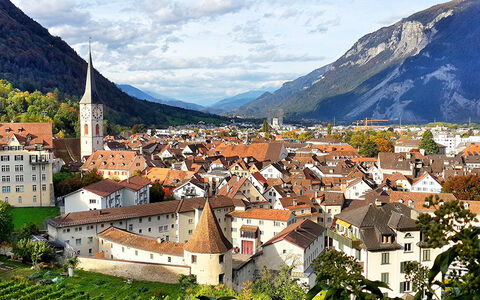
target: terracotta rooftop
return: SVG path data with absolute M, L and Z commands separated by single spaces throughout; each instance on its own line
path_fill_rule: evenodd
M 0 123 L 0 145 L 4 145 L 11 141 L 13 134 L 20 144 L 26 147 L 30 146 L 41 145 L 45 148 L 52 148 L 53 146 L 52 127 L 52 123 Z
M 290 225 L 264 244 L 263 247 L 284 240 L 305 249 L 325 231 L 325 228 L 318 224 L 308 219 Z
M 102 180 L 87 186 L 84 189 L 100 196 L 104 197 L 124 188 L 125 187 L 121 184 L 109 179 L 106 179 Z
M 132 233 L 125 230 L 114 227 L 109 227 L 98 235 L 99 237 L 109 241 L 129 247 L 135 248 L 148 251 L 165 254 L 169 254 L 179 256 L 183 256 L 184 252 L 184 244 L 180 243 L 173 242 L 167 241 L 159 241 L 158 239 Z
M 233 217 L 242 218 L 260 219 L 265 220 L 269 220 L 288 221 L 291 215 L 292 215 L 292 211 L 287 210 L 267 209 L 250 209 L 245 211 L 234 211 L 229 213 L 228 215 Z
M 185 244 L 184 249 L 189 252 L 194 253 L 206 253 L 213 254 L 224 253 L 232 249 L 232 245 L 224 235 L 212 210 L 209 201 L 207 201 L 196 227 L 191 238 Z
M 101 150 L 97 150 L 91 155 L 89 157 L 82 166 L 82 169 L 86 169 L 111 170 L 128 170 L 132 168 L 132 165 L 138 161 L 137 158 L 138 158 L 144 162 L 140 164 L 141 170 L 145 165 L 145 159 L 139 155 L 134 151 L 117 151 Z

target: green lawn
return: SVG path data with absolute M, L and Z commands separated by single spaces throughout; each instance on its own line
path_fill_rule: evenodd
M 27 207 L 23 208 L 19 207 L 12 208 L 12 213 L 14 225 L 14 230 L 18 230 L 26 224 L 33 222 L 37 224 L 41 229 L 45 229 L 44 223 L 47 219 L 55 217 L 59 215 L 59 207 Z
M 73 278 L 65 277 L 64 280 L 65 289 L 68 291 L 74 290 L 83 292 L 91 298 L 100 299 L 153 299 L 164 299 L 168 295 L 170 300 L 177 300 L 181 295 L 180 286 L 176 284 L 170 284 L 155 282 L 134 281 L 131 285 L 125 283 L 126 279 L 122 278 L 79 270 L 75 270 L 75 275 Z M 2 264 L 14 267 L 14 269 L 6 271 L 0 269 L 0 282 L 20 278 L 26 278 L 36 272 L 30 268 L 32 266 L 9 260 L 0 255 L 0 265 Z M 51 271 L 59 274 L 65 272 L 61 269 L 56 269 Z

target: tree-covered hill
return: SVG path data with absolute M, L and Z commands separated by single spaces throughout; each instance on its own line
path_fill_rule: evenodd
M 61 38 L 52 36 L 46 29 L 25 14 L 8 0 L 0 0 L 0 79 L 6 79 L 16 88 L 25 91 L 33 92 L 37 90 L 44 92 L 53 92 L 56 87 L 63 93 L 70 95 L 76 100 L 83 94 L 87 65 L 86 61 L 82 58 L 65 42 Z M 96 84 L 105 106 L 105 118 L 114 123 L 130 126 L 140 123 L 159 126 L 178 125 L 202 121 L 208 123 L 224 123 L 227 119 L 215 115 L 139 100 L 124 93 L 105 77 L 96 72 Z

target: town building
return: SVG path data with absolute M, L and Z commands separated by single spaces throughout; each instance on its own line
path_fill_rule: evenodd
M 139 173 L 143 171 L 147 166 L 145 158 L 135 151 L 119 151 L 97 150 L 89 156 L 81 167 L 81 172 L 87 172 L 95 170 L 105 178 L 124 180 L 132 176 L 137 172 Z
M 52 170 L 54 158 L 53 159 L 52 125 L 49 123 L 0 123 L 0 171 L 1 187 L 0 200 L 4 201 L 15 207 L 54 206 Z

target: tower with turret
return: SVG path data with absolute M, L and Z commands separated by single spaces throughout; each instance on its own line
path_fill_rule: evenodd
M 186 263 L 191 269 L 191 273 L 195 275 L 199 284 L 217 285 L 222 283 L 232 287 L 232 245 L 224 235 L 220 227 L 208 200 L 207 200 L 200 218 L 191 238 L 184 246 L 184 258 Z
M 89 48 L 89 56 L 85 88 L 85 91 L 79 104 L 80 115 L 81 149 L 81 155 L 82 159 L 89 156 L 97 150 L 103 150 L 103 105 L 96 88 L 94 79 L 95 75 L 93 67 L 90 46 Z

